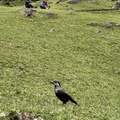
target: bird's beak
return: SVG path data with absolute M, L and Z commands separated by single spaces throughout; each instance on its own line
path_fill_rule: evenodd
M 54 84 L 54 82 L 49 82 L 52 84 Z

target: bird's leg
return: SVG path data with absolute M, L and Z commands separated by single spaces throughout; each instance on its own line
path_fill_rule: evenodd
M 67 104 L 65 103 L 67 102 L 63 102 L 63 105 Z

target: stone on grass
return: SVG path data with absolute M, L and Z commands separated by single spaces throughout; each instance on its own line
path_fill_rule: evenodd
M 53 32 L 54 30 L 52 27 L 49 31 L 49 32 Z
M 107 28 L 112 28 L 114 26 L 110 23 L 106 23 L 103 25 Z
M 119 10 L 120 8 L 120 1 L 117 1 L 115 5 L 116 6 L 111 7 L 115 10 Z
M 32 14 L 39 13 L 39 12 L 31 8 L 23 8 L 19 10 L 19 12 L 26 15 L 27 16 L 31 16 Z
M 99 29 L 95 32 L 101 34 L 102 32 L 103 31 Z
M 8 118 L 10 120 L 44 120 L 44 119 L 40 117 L 36 117 L 35 114 L 29 112 L 25 112 L 21 113 L 17 111 L 13 111 L 10 113 L 9 114 L 6 118 Z
M 6 114 L 2 112 L 1 114 L 0 112 L 0 120 L 4 117 L 6 116 Z

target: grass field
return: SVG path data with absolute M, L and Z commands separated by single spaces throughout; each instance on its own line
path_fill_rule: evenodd
M 53 1 L 49 1 L 51 9 L 47 10 L 41 10 L 39 7 L 39 2 L 33 3 L 38 6 L 37 10 L 40 14 L 35 14 L 30 17 L 28 17 L 18 12 L 23 6 L 9 7 L 0 6 L 0 114 L 4 112 L 7 116 L 11 111 L 30 112 L 34 113 L 37 117 L 41 117 L 45 120 L 120 120 L 120 100 L 119 96 L 120 84 L 119 80 L 120 78 L 120 27 L 116 26 L 109 28 L 104 27 L 104 24 L 111 22 L 115 22 L 116 24 L 120 24 L 120 11 L 103 11 L 105 10 L 97 11 L 75 12 L 78 10 L 109 9 L 116 3 L 105 0 L 98 0 L 99 5 L 93 4 L 90 0 L 88 1 L 73 5 L 66 3 L 69 1 L 62 2 L 57 5 L 55 0 Z M 64 90 L 70 94 L 78 103 L 81 106 L 77 106 L 70 102 L 64 105 L 56 97 L 54 93 L 54 87 L 48 82 L 56 80 L 60 82 Z M 58 15 L 54 17 L 50 17 L 45 14 L 47 13 L 53 13 Z M 98 29 L 102 31 L 101 33 L 97 33 Z

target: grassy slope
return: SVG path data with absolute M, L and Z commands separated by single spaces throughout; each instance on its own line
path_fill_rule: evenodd
M 33 112 L 37 115 L 42 117 L 46 120 L 89 120 L 118 120 L 119 118 L 118 106 L 120 106 L 119 101 L 118 95 L 119 91 L 119 79 L 118 79 L 120 75 L 119 70 L 120 67 L 119 62 L 119 36 L 120 30 L 117 26 L 112 29 L 105 28 L 102 24 L 113 21 L 119 23 L 120 18 L 119 11 L 85 12 L 73 12 L 73 14 L 69 14 L 72 12 L 67 8 L 71 8 L 70 4 L 61 3 L 57 6 L 54 1 L 51 5 L 52 6 L 50 10 L 40 10 L 38 7 L 37 10 L 41 12 L 29 18 L 19 13 L 18 10 L 22 7 L 0 7 L 0 50 L 1 54 L 0 61 L 0 105 L 0 113 L 3 112 L 7 113 L 12 110 L 29 111 Z M 80 105 L 80 107 L 76 106 L 71 103 L 66 104 L 65 106 L 58 100 L 56 98 L 53 91 L 53 86 L 48 83 L 53 80 L 57 80 L 61 82 L 62 86 Z M 83 3 L 72 6 L 75 10 L 81 9 L 102 8 L 102 3 L 98 6 L 87 2 L 83 2 Z M 45 16 L 46 12 L 50 12 L 58 14 L 58 17 L 52 18 Z M 114 5 L 113 3 L 106 0 L 104 4 L 105 8 L 108 8 Z M 96 22 L 100 25 L 94 26 L 87 25 L 92 22 Z M 102 29 L 102 34 L 97 34 L 95 30 Z M 56 7 L 64 9 L 59 11 Z M 54 32 L 49 32 L 52 28 Z

